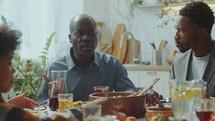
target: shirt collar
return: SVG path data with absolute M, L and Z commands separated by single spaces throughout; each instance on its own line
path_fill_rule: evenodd
M 93 63 L 94 63 L 99 67 L 100 67 L 100 63 L 98 62 L 100 62 L 101 54 L 102 53 L 96 52 L 95 51 L 94 59 Z
M 76 65 L 73 60 L 71 55 L 71 51 L 74 51 L 72 49 L 74 48 L 72 47 L 71 46 L 70 50 L 66 56 L 66 60 L 68 67 L 68 71 L 75 67 Z M 99 62 L 101 55 L 99 52 L 95 52 L 94 57 L 94 59 L 92 63 L 91 62 L 91 66 L 92 64 L 96 64 L 99 68 L 100 66 Z
M 68 71 L 75 67 L 76 66 L 73 60 L 71 54 L 72 48 L 71 46 L 70 51 L 68 51 L 68 54 L 66 56 L 66 62 L 68 67 Z

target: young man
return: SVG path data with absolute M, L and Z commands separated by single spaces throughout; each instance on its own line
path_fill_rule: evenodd
M 188 80 L 199 79 L 203 79 L 206 83 L 207 81 L 207 88 L 206 93 L 214 97 L 215 95 L 215 73 L 214 75 L 215 69 L 215 43 L 212 39 L 211 37 L 211 33 L 212 27 L 214 23 L 214 17 L 213 12 L 207 4 L 203 2 L 193 2 L 189 4 L 188 4 L 183 8 L 180 10 L 179 14 L 179 18 L 178 22 L 176 26 L 177 31 L 175 37 L 175 42 L 177 47 L 182 54 L 181 55 L 176 57 L 173 63 L 172 68 L 171 78 L 175 79 Z

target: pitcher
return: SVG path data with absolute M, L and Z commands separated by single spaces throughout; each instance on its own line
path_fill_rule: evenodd
M 66 84 L 67 71 L 65 70 L 52 70 L 51 72 L 52 80 L 52 84 L 50 94 L 49 106 L 50 110 L 55 111 L 58 109 L 58 94 L 68 93 L 67 87 Z
M 197 119 L 195 114 L 194 101 L 199 99 L 201 98 L 204 85 L 204 81 L 202 80 L 193 80 L 189 81 L 175 80 L 170 80 L 169 82 L 171 101 L 172 99 L 173 113 L 175 118 L 178 119 L 184 119 L 190 121 Z

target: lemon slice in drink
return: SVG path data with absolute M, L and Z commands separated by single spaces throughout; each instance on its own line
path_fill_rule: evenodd
M 194 88 L 193 87 L 192 92 L 195 98 L 196 97 L 200 97 L 202 94 L 202 89 L 200 88 Z
M 202 92 L 203 91 L 199 88 L 192 88 L 191 90 L 187 90 L 186 93 L 186 100 L 189 100 L 196 97 L 200 97 Z
M 180 97 L 180 93 L 179 89 L 176 88 L 172 88 L 171 91 L 171 97 L 173 101 L 179 101 L 183 100 L 181 96 Z

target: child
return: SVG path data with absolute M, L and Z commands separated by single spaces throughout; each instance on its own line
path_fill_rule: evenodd
M 2 25 L 0 27 L 0 121 L 58 121 L 56 120 L 63 121 L 69 121 L 69 117 L 67 120 L 66 118 L 59 115 L 54 115 L 50 118 L 47 117 L 42 119 L 39 117 L 30 113 L 30 112 L 25 111 L 21 108 L 31 108 L 31 109 L 35 106 L 39 106 L 37 103 L 32 100 L 25 97 L 25 92 L 23 95 L 15 97 L 6 102 L 4 100 L 1 95 L 1 93 L 5 93 L 9 91 L 13 83 L 14 78 L 13 77 L 13 73 L 15 73 L 15 69 L 13 69 L 12 64 L 13 55 L 15 50 L 20 43 L 19 41 L 21 34 L 19 31 L 10 29 L 10 27 Z M 16 104 L 14 105 L 13 105 L 11 104 Z M 17 105 L 19 106 L 15 106 L 15 105 Z

